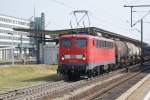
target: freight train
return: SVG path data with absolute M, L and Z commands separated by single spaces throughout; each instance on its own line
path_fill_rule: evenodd
M 116 40 L 110 39 L 104 37 L 94 36 L 85 34 L 81 34 L 79 33 L 77 34 L 72 34 L 64 35 L 60 36 L 59 45 L 59 55 L 58 59 L 59 63 L 57 72 L 62 75 L 66 76 L 70 79 L 74 78 L 78 78 L 81 76 L 93 77 L 104 73 L 105 72 L 109 72 L 109 71 L 124 67 L 138 63 L 139 63 L 141 54 L 141 48 L 132 43 L 125 41 Z

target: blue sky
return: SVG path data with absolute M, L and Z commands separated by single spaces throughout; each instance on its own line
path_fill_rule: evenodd
M 91 26 L 95 26 L 101 28 L 127 36 L 132 38 L 139 39 L 140 39 L 140 35 L 141 34 L 136 31 L 132 31 L 134 30 L 130 26 L 130 8 L 123 8 L 124 4 L 131 5 L 135 5 L 150 4 L 150 0 L 0 0 L 0 13 L 2 14 L 24 18 L 28 19 L 32 16 L 34 15 L 34 5 L 35 7 L 35 15 L 39 17 L 41 12 L 44 12 L 46 17 L 46 28 L 51 30 L 56 29 L 61 29 L 70 28 L 69 22 L 71 18 L 71 12 L 74 10 L 82 10 L 80 9 L 88 10 L 91 22 Z M 150 43 L 150 32 L 149 28 L 150 24 L 146 23 L 144 23 L 144 41 Z M 134 22 L 142 17 L 146 12 L 134 13 L 133 16 Z M 150 10 L 150 7 L 146 8 L 136 8 L 133 10 L 140 11 L 146 11 Z M 150 22 L 150 15 L 149 15 L 144 20 Z M 140 23 L 133 27 L 136 28 L 140 30 Z

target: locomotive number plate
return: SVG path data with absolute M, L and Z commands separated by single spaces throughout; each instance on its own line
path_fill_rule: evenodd
M 74 58 L 78 59 L 82 59 L 82 55 L 65 55 L 65 58 L 68 59 L 74 59 Z

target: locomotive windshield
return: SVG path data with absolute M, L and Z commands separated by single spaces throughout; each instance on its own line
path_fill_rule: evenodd
M 85 39 L 77 39 L 76 41 L 76 45 L 79 47 L 85 47 L 87 44 L 87 40 Z
M 62 46 L 69 47 L 71 46 L 71 40 L 69 39 L 63 39 L 62 42 Z

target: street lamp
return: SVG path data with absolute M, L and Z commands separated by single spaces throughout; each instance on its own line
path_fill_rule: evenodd
M 12 51 L 11 55 L 12 61 L 12 65 L 14 65 L 14 39 L 13 41 L 14 37 L 13 39 L 13 33 L 9 33 L 7 34 L 12 35 L 12 45 L 11 43 L 12 46 L 11 51 Z
M 23 56 L 23 42 L 22 41 L 23 37 L 21 33 L 20 40 L 21 44 L 20 42 L 21 50 L 20 49 L 21 53 L 21 59 L 22 61 L 24 57 Z

